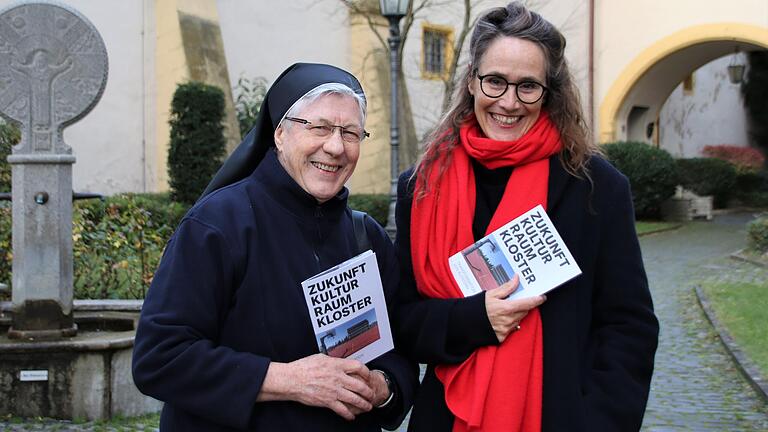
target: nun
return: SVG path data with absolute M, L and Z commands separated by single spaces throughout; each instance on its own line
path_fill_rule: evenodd
M 159 429 L 170 431 L 377 431 L 397 428 L 411 405 L 418 382 L 418 367 L 393 350 L 366 364 L 319 353 L 300 282 L 359 253 L 345 184 L 355 169 L 365 132 L 366 99 L 356 77 L 331 65 L 298 63 L 290 67 L 277 78 L 264 99 L 254 127 L 220 169 L 196 204 L 189 210 L 169 242 L 145 300 L 138 325 L 133 354 L 133 377 L 139 391 L 164 402 Z M 366 218 L 365 229 L 371 249 L 376 253 L 387 303 L 392 308 L 399 280 L 399 268 L 394 249 L 383 228 L 370 218 Z

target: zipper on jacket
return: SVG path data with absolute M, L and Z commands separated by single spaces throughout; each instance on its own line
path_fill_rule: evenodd
M 320 258 L 318 252 L 319 247 L 322 240 L 321 229 L 321 219 L 323 215 L 321 206 L 316 206 L 314 214 L 315 218 L 316 232 L 317 234 L 315 246 L 313 250 L 313 254 L 319 269 L 320 265 Z

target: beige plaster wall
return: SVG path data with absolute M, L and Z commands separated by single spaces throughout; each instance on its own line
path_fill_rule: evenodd
M 604 102 L 607 94 L 616 81 L 620 79 L 632 62 L 650 46 L 659 41 L 676 34 L 681 38 L 685 38 L 685 30 L 692 27 L 710 24 L 737 23 L 768 28 L 768 3 L 764 0 L 734 0 L 725 2 L 719 1 L 680 0 L 676 1 L 660 0 L 628 1 L 596 0 L 595 73 L 596 84 L 595 88 L 596 110 Z
M 170 129 L 168 123 L 172 98 L 178 84 L 190 80 L 198 80 L 223 88 L 225 95 L 225 133 L 230 151 L 239 141 L 239 132 L 234 114 L 226 57 L 218 37 L 219 25 L 219 16 L 216 2 L 212 0 L 155 0 L 156 27 L 155 72 L 156 91 L 154 97 L 156 107 L 154 153 L 153 165 L 155 177 L 151 190 L 168 190 L 167 157 Z M 199 38 L 205 38 L 205 46 Z
M 319 62 L 332 64 L 344 68 L 350 65 L 351 60 L 346 9 L 336 0 L 262 0 L 254 1 L 232 0 L 215 0 L 218 10 L 231 84 L 235 84 L 240 76 L 248 78 L 265 77 L 270 83 L 287 67 L 296 62 Z
M 590 6 L 588 0 L 534 0 L 530 2 L 532 8 L 557 27 L 566 39 L 566 58 L 575 83 L 579 90 L 586 122 L 590 124 L 590 105 L 591 93 L 589 75 L 590 71 L 589 32 Z
M 156 108 L 156 125 L 152 158 L 154 166 L 155 181 L 151 190 L 167 190 L 168 175 L 167 170 L 167 156 L 170 129 L 168 123 L 170 112 L 170 105 L 177 83 L 188 80 L 189 76 L 178 17 L 178 2 L 174 0 L 155 0 L 155 26 L 156 30 L 155 49 L 155 67 L 154 76 L 156 84 L 156 90 L 154 96 L 154 104 Z
M 382 45 L 370 28 L 364 17 L 353 15 L 350 19 L 349 33 L 351 62 L 349 70 L 359 78 L 366 94 L 368 102 L 368 113 L 366 128 L 372 136 L 361 143 L 361 155 L 355 172 L 347 185 L 353 193 L 389 193 L 390 189 L 390 93 L 389 58 Z M 382 28 L 386 28 L 386 21 L 382 18 L 376 21 Z
M 198 7 L 190 8 L 185 8 L 183 2 L 179 4 L 178 16 L 188 73 L 190 80 L 201 82 L 218 87 L 223 91 L 225 115 L 223 121 L 224 128 L 223 132 L 226 142 L 226 148 L 229 153 L 238 145 L 241 140 L 239 128 L 232 96 L 232 86 L 229 79 L 227 64 L 219 22 L 215 7 L 211 7 L 202 14 L 197 14 L 196 9 L 202 9 L 198 6 L 199 0 L 191 2 Z M 209 0 L 206 5 L 215 6 Z

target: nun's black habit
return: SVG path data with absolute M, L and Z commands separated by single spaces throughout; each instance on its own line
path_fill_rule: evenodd
M 136 337 L 133 359 L 133 377 L 140 391 L 165 402 L 161 420 L 161 431 L 232 431 L 236 430 L 293 431 L 379 431 L 381 426 L 394 428 L 401 422 L 412 401 L 417 381 L 417 368 L 393 351 L 368 364 L 369 368 L 382 369 L 393 379 L 396 389 L 394 403 L 348 422 L 329 409 L 312 407 L 293 402 L 255 402 L 271 361 L 290 362 L 319 352 L 300 285 L 303 280 L 357 254 L 345 187 L 337 196 L 321 204 L 297 184 L 281 166 L 273 150 L 273 131 L 291 105 L 308 91 L 324 83 L 342 83 L 361 93 L 360 85 L 351 74 L 329 65 L 294 64 L 277 79 L 263 102 L 255 127 L 220 170 L 201 198 L 188 213 L 169 242 L 144 303 Z M 380 225 L 369 222 L 366 227 L 372 247 L 376 253 L 388 304 L 392 307 L 399 279 L 399 270 L 393 247 Z

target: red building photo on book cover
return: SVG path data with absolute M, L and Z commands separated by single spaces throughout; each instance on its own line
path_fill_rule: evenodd
M 341 324 L 317 336 L 318 344 L 322 353 L 326 354 L 332 357 L 345 358 L 380 339 L 379 329 L 375 309 L 371 309 L 364 314 Z
M 469 296 L 498 287 L 511 280 L 515 275 L 519 275 L 519 286 L 508 298 L 521 298 L 544 294 L 581 274 L 581 270 L 541 205 L 538 205 L 479 240 L 453 255 L 449 259 L 449 266 L 456 282 L 464 296 Z
M 462 254 L 467 263 L 470 270 L 478 283 L 483 291 L 495 288 L 509 281 L 514 275 L 514 271 L 507 261 L 500 247 L 493 238 L 485 238 L 462 251 Z

